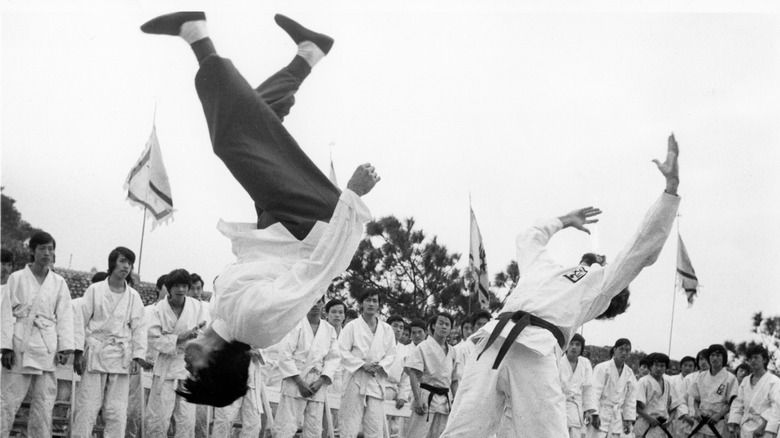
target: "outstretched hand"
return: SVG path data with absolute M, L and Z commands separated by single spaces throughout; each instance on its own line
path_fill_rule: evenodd
M 359 166 L 355 171 L 347 184 L 347 188 L 359 196 L 362 196 L 370 192 L 373 188 L 381 179 L 377 174 L 375 168 L 370 163 L 366 163 Z
M 676 195 L 679 182 L 679 173 L 678 164 L 679 148 L 673 133 L 669 136 L 666 160 L 662 164 L 659 160 L 655 159 L 653 161 L 666 179 L 666 192 L 670 194 Z
M 590 231 L 584 226 L 590 224 L 597 223 L 599 219 L 591 219 L 603 212 L 600 209 L 592 207 L 586 207 L 580 209 L 574 210 L 563 216 L 559 217 L 562 223 L 564 228 L 573 227 L 590 235 Z

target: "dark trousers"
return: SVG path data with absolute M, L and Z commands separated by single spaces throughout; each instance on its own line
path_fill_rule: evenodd
M 309 71 L 308 65 L 299 57 L 266 80 L 254 90 L 229 60 L 213 55 L 203 60 L 195 79 L 196 88 L 204 110 L 214 151 L 254 201 L 258 217 L 258 228 L 263 228 L 280 221 L 299 241 L 306 237 L 316 221 L 329 221 L 340 197 L 340 192 L 301 149 L 281 123 L 295 101 L 294 95 Z

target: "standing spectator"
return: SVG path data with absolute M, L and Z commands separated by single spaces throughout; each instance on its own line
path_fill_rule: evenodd
M 580 438 L 584 427 L 584 416 L 593 412 L 585 412 L 583 400 L 590 399 L 592 388 L 591 383 L 593 371 L 590 361 L 582 356 L 585 346 L 585 339 L 577 332 L 570 342 L 565 354 L 559 359 L 559 369 L 563 392 L 566 399 L 567 426 L 570 438 Z
M 630 434 L 631 425 L 636 419 L 636 380 L 632 369 L 625 363 L 631 351 L 631 342 L 625 338 L 617 339 L 615 344 L 610 351 L 612 359 L 595 366 L 593 372 L 591 399 L 585 401 L 585 410 L 595 412 L 591 415 L 587 433 L 588 438 L 620 437 L 622 433 Z
M 768 438 L 777 436 L 780 408 L 777 404 L 779 400 L 771 398 L 780 395 L 780 378 L 767 371 L 769 356 L 767 350 L 761 346 L 755 346 L 748 349 L 746 356 L 752 372 L 739 386 L 737 397 L 732 404 L 728 421 L 728 427 L 732 437 L 747 438 Z
M 0 252 L 0 285 L 5 286 L 7 282 L 8 278 L 13 271 L 14 256 L 12 252 L 6 249 L 2 249 Z
M 418 345 L 427 338 L 427 330 L 426 325 L 424 321 L 420 319 L 413 319 L 410 323 L 410 330 L 412 343 L 414 346 Z
M 636 394 L 638 416 L 634 433 L 639 436 L 651 438 L 667 438 L 670 434 L 670 409 L 680 395 L 677 394 L 665 373 L 670 363 L 669 357 L 662 353 L 652 353 L 645 358 L 649 368 L 648 374 L 639 379 Z
M 698 424 L 694 428 L 694 438 L 704 438 L 718 435 L 727 437 L 728 431 L 726 420 L 732 401 L 737 397 L 738 387 L 736 377 L 724 367 L 728 356 L 724 345 L 714 344 L 708 348 L 707 355 L 709 367 L 709 372 L 703 371 L 697 375 L 689 389 L 689 393 L 693 399 L 693 416 Z
M 689 412 L 687 400 L 689 387 L 691 380 L 686 377 L 693 374 L 696 367 L 696 359 L 690 356 L 684 356 L 680 362 L 680 374 L 670 377 L 669 380 L 674 392 L 678 395 L 678 399 L 673 399 L 670 411 L 672 420 L 671 431 L 674 438 L 687 438 L 691 431 L 691 426 L 692 420 L 688 415 Z
M 395 336 L 396 342 L 396 356 L 388 375 L 387 383 L 385 387 L 385 400 L 394 401 L 396 409 L 401 409 L 409 401 L 410 393 L 410 379 L 408 374 L 404 370 L 405 359 L 412 350 L 402 343 L 403 334 L 406 323 L 400 315 L 391 315 L 386 321 L 391 327 Z M 387 422 L 390 434 L 399 438 L 404 438 L 404 417 L 388 416 Z

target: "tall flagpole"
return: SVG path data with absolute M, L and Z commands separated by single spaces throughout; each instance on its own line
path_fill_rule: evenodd
M 677 217 L 677 228 L 678 236 L 677 251 L 675 254 L 675 268 L 673 290 L 673 297 L 671 317 L 669 337 L 668 350 L 668 355 L 671 356 L 671 348 L 672 342 L 673 328 L 677 290 L 677 272 L 676 268 L 677 264 L 677 256 L 680 250 L 679 245 L 680 237 L 680 216 L 678 212 Z
M 472 240 L 471 231 L 471 195 L 469 190 L 469 210 L 470 208 L 469 217 L 469 238 L 468 245 L 469 257 L 471 257 L 471 238 Z M 472 314 L 471 308 L 472 296 L 472 290 L 469 290 L 468 299 L 467 301 L 468 305 L 468 315 Z M 471 267 L 471 263 L 469 261 L 469 268 Z
M 141 268 L 141 264 L 143 252 L 143 248 L 145 232 L 145 227 L 147 215 L 147 208 L 148 207 L 144 206 L 144 212 L 142 226 L 142 230 L 140 242 L 139 254 L 137 268 L 137 274 L 139 277 L 140 282 Z

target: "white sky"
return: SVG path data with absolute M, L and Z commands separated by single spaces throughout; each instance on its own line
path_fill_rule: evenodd
M 58 265 L 76 269 L 105 268 L 108 251 L 120 244 L 139 251 L 142 211 L 124 201 L 123 182 L 149 137 L 156 104 L 158 135 L 173 190 L 175 221 L 146 235 L 141 272 L 145 282 L 181 266 L 210 280 L 232 259 L 229 244 L 214 228 L 218 219 L 253 222 L 253 204 L 211 151 L 203 114 L 192 83 L 198 64 L 181 39 L 143 35 L 137 27 L 149 18 L 172 10 L 205 8 L 217 51 L 233 60 L 251 83 L 258 83 L 293 58 L 294 45 L 272 20 L 277 11 L 336 38 L 334 49 L 306 81 L 286 125 L 314 161 L 326 171 L 331 148 L 340 183 L 344 185 L 356 165 L 370 160 L 384 180 L 366 199 L 374 215 L 415 216 L 418 226 L 455 252 L 467 252 L 469 191 L 484 238 L 491 277 L 514 258 L 514 236 L 538 217 L 558 215 L 589 204 L 605 211 L 593 237 L 566 229 L 553 240 L 550 251 L 563 263 L 576 263 L 582 253 L 593 249 L 614 258 L 664 186 L 651 158 L 664 158 L 667 135 L 673 130 L 681 146 L 681 230 L 703 288 L 695 305 L 687 310 L 683 296 L 677 298 L 672 355 L 675 359 L 718 341 L 748 339 L 752 313 L 780 314 L 780 302 L 772 280 L 780 264 L 780 228 L 778 220 L 780 141 L 780 18 L 762 2 L 743 2 L 738 11 L 721 2 L 685 3 L 685 13 L 658 2 L 648 10 L 636 2 L 528 4 L 522 7 L 506 2 L 261 2 L 167 3 L 164 10 L 154 2 L 2 2 L 2 184 L 27 221 L 52 233 L 58 241 Z M 628 336 L 637 350 L 666 352 L 668 345 L 676 244 L 673 235 L 658 262 L 634 281 L 631 310 L 613 322 L 588 323 L 584 334 L 590 345 L 606 345 Z

